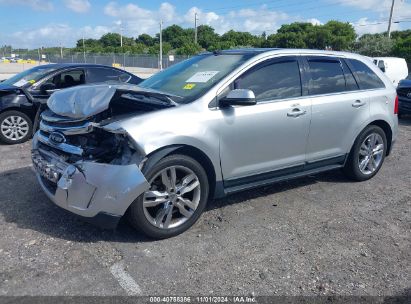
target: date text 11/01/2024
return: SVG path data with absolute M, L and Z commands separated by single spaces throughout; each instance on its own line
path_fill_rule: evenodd
M 178 297 L 180 296 L 172 296 L 154 297 L 156 296 L 148 298 L 150 303 L 257 303 L 256 298 L 251 296 L 233 296 L 229 297 L 225 296 L 198 296 L 194 297 L 186 296 Z

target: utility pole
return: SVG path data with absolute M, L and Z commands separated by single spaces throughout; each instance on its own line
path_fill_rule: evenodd
M 163 22 L 161 19 L 160 24 L 160 32 L 159 36 L 160 40 L 160 49 L 159 64 L 160 72 L 163 69 L 162 64 L 163 59 L 162 58 L 163 49 L 162 40 L 162 30 Z
M 83 49 L 83 55 L 84 63 L 86 63 L 86 56 L 85 43 L 84 34 L 83 36 L 83 41 L 82 39 Z
M 198 18 L 197 15 L 197 11 L 195 14 L 194 26 L 195 24 L 195 43 L 196 45 L 198 40 L 197 25 Z
M 123 32 L 122 23 L 120 20 L 120 45 L 122 49 L 123 46 Z
M 391 7 L 389 20 L 388 27 L 388 36 L 390 39 L 391 33 L 391 29 L 392 21 L 393 13 L 395 2 L 395 0 L 392 0 L 392 4 Z
M 63 57 L 63 48 L 61 42 L 60 44 L 60 53 L 62 59 Z

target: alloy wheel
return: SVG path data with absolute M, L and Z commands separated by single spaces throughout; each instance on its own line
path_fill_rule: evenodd
M 189 219 L 193 215 L 199 204 L 201 195 L 201 186 L 198 176 L 189 168 L 182 166 L 170 166 L 158 172 L 150 181 L 150 189 L 143 194 L 143 208 L 145 216 L 150 223 L 156 227 L 163 229 L 175 228 L 181 225 Z
M 12 115 L 14 116 L 9 116 L 4 119 L 1 124 L 0 129 L 4 137 L 12 141 L 17 141 L 23 139 L 28 134 L 29 130 L 29 125 L 27 121 L 27 120 L 20 116 L 16 116 Z
M 372 133 L 368 135 L 362 143 L 360 147 L 358 158 L 358 163 L 359 169 L 364 175 L 369 175 L 375 172 L 379 167 L 381 163 L 383 158 L 384 148 L 384 142 L 382 137 L 377 133 Z

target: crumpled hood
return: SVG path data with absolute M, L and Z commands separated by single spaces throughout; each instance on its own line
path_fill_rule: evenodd
M 47 102 L 49 109 L 60 116 L 64 116 L 79 120 L 88 118 L 104 111 L 108 109 L 112 99 L 117 90 L 121 90 L 125 93 L 140 92 L 155 96 L 173 96 L 173 95 L 150 89 L 138 87 L 137 85 L 125 84 L 106 84 L 83 85 L 66 89 L 53 93 Z M 129 101 L 132 102 L 139 102 L 137 101 Z
M 75 119 L 80 119 L 90 117 L 99 113 L 107 109 L 112 98 L 116 91 L 116 86 L 104 84 L 105 85 L 87 85 L 69 88 L 53 93 L 47 102 L 48 107 L 55 113 L 59 115 L 69 117 Z

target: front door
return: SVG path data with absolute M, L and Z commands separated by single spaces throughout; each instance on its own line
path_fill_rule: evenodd
M 300 67 L 297 57 L 280 57 L 262 63 L 252 68 L 239 77 L 232 85 L 232 89 L 250 89 L 255 93 L 257 104 L 252 106 L 235 106 L 220 109 L 222 124 L 220 128 L 220 151 L 221 163 L 225 186 L 229 187 L 252 182 L 268 178 L 270 174 L 282 169 L 287 170 L 302 170 L 305 162 L 306 143 L 309 130 L 311 112 L 310 99 L 302 96 L 302 89 L 300 73 Z

